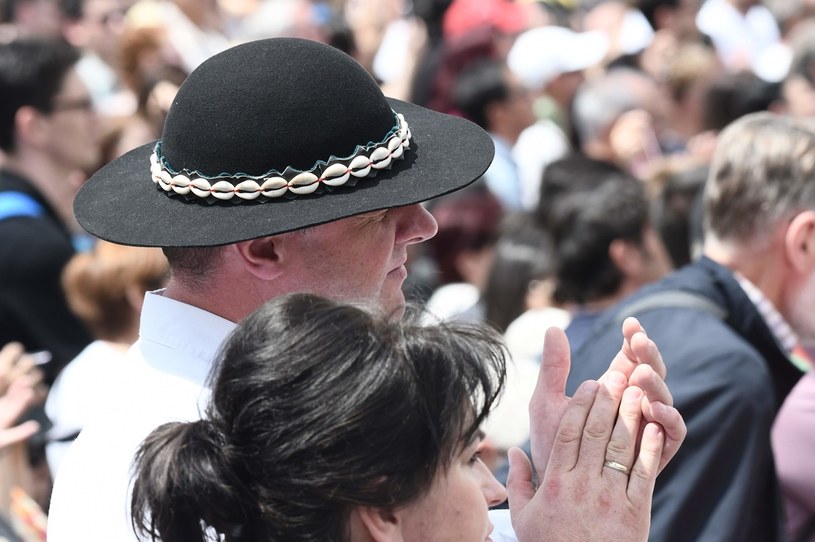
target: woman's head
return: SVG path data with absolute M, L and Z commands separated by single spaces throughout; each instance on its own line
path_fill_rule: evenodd
M 133 502 L 134 525 L 165 540 L 202 540 L 200 519 L 225 534 L 228 540 L 348 540 L 355 529 L 418 528 L 417 511 L 442 493 L 479 486 L 485 537 L 487 533 L 486 502 L 503 500 L 503 491 L 478 461 L 471 461 L 478 439 L 478 428 L 503 385 L 505 354 L 499 337 L 486 329 L 454 324 L 421 327 L 411 316 L 401 321 L 311 295 L 297 294 L 270 301 L 241 324 L 223 348 L 213 376 L 212 398 L 205 422 L 164 425 L 147 438 L 139 455 Z
M 166 281 L 169 269 L 168 264 L 160 249 L 123 246 L 99 240 L 93 250 L 75 255 L 68 263 L 62 273 L 62 284 L 71 310 L 80 317 L 98 339 L 130 342 L 136 338 L 141 303 L 145 292 L 161 288 Z

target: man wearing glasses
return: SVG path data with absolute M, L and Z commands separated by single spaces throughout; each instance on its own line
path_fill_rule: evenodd
M 21 39 L 0 45 L 0 145 L 3 157 L 0 172 L 0 320 L 0 345 L 13 341 L 20 341 L 28 351 L 48 351 L 52 359 L 45 367 L 47 381 L 52 382 L 58 371 L 90 341 L 90 336 L 68 309 L 60 285 L 60 276 L 63 266 L 74 253 L 71 230 L 72 216 L 71 205 L 78 183 L 72 180 L 99 166 L 100 152 L 97 140 L 97 122 L 88 92 L 74 68 L 80 55 L 75 49 L 62 42 L 33 39 Z

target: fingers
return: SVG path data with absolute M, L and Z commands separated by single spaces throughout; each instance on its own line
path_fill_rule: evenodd
M 639 454 L 631 470 L 628 486 L 628 500 L 642 510 L 642 508 L 650 509 L 651 500 L 662 454 L 664 441 L 664 433 L 658 424 L 648 423 L 644 430 Z
M 643 364 L 651 366 L 660 377 L 664 378 L 666 371 L 666 367 L 657 346 L 647 336 L 644 329 L 636 318 L 630 317 L 623 322 L 622 330 L 624 337 L 622 347 L 612 361 L 607 371 L 599 381 L 604 382 L 605 377 L 612 371 L 618 371 L 622 373 L 628 378 L 638 366 Z
M 32 377 L 24 376 L 14 381 L 7 391 L 0 399 L 0 430 L 11 427 L 27 408 L 31 406 L 35 403 L 36 395 L 36 390 L 30 381 Z
M 636 387 L 629 387 L 624 390 L 619 409 L 619 414 L 605 452 L 605 460 L 615 462 L 629 469 L 633 466 L 640 431 L 640 425 L 642 418 L 641 402 L 643 397 L 643 391 Z M 603 476 L 624 476 L 624 473 L 609 469 L 603 469 Z
M 11 342 L 0 348 L 0 396 L 5 392 L 11 381 L 10 376 L 12 369 L 24 352 L 23 346 L 19 343 L 15 342 Z
M 568 340 L 564 332 L 560 328 L 550 327 L 545 334 L 542 362 L 533 400 L 537 397 L 555 396 L 559 399 L 565 395 L 565 389 L 570 367 L 570 354 Z M 541 405 L 530 403 L 530 409 Z
M 533 482 L 532 466 L 530 461 L 522 450 L 518 448 L 510 448 L 508 452 L 509 465 L 509 471 L 507 479 L 507 490 L 509 501 L 511 520 L 517 522 L 517 516 L 528 504 L 534 496 L 536 489 Z
M 677 409 L 658 402 L 650 403 L 650 417 L 652 421 L 657 423 L 661 426 L 664 433 L 664 442 L 660 459 L 658 471 L 660 472 L 675 455 L 686 436 L 687 430 L 685 423 Z
M 655 343 L 648 338 L 644 330 L 640 327 L 640 332 L 636 332 L 630 336 L 626 336 L 631 348 L 634 358 L 638 365 L 650 365 L 658 375 L 664 379 L 667 372 L 665 364 L 660 352 Z M 633 320 L 639 327 L 639 322 L 634 318 L 629 318 L 625 321 Z M 626 328 L 624 321 L 624 334 Z
M 0 430 L 0 449 L 23 441 L 29 438 L 35 434 L 39 428 L 39 424 L 35 421 L 31 420 L 11 428 Z
M 546 467 L 566 402 L 565 395 L 565 388 L 570 366 L 570 357 L 568 341 L 563 331 L 557 328 L 549 328 L 545 336 L 542 362 L 535 389 L 529 403 L 530 425 L 530 438 L 532 458 L 536 468 L 542 472 Z
M 581 384 L 569 404 L 562 418 L 559 426 L 546 470 L 547 476 L 550 472 L 559 473 L 571 471 L 576 465 L 581 454 L 581 443 L 583 439 L 584 429 L 591 410 L 601 387 L 597 381 L 586 381 Z
M 653 368 L 649 365 L 639 365 L 633 371 L 629 379 L 629 385 L 638 387 L 642 389 L 649 403 L 655 402 L 659 402 L 669 406 L 673 406 L 673 400 L 671 392 L 665 382 Z
M 605 383 L 601 385 L 587 418 L 583 432 L 580 449 L 579 462 L 589 468 L 596 468 L 602 466 L 607 454 L 607 450 L 620 406 L 620 402 L 626 387 L 626 379 L 623 374 L 615 371 L 609 374 Z M 641 405 L 637 404 L 638 410 Z

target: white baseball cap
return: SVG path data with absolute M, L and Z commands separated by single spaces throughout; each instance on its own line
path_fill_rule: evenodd
M 577 33 L 567 28 L 556 26 L 544 26 L 529 30 L 518 36 L 509 53 L 507 62 L 510 69 L 525 87 L 532 89 L 542 88 L 559 75 L 584 70 L 597 64 L 605 57 L 609 45 L 606 35 L 598 31 Z

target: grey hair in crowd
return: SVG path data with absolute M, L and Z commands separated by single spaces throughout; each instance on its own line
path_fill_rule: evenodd
M 815 209 L 815 125 L 810 121 L 764 112 L 745 116 L 729 125 L 720 135 L 705 193 L 706 233 L 722 241 L 748 241 L 761 232 L 769 232 L 775 224 L 807 209 Z
M 639 87 L 649 84 L 648 77 L 642 73 L 628 68 L 616 68 L 601 77 L 585 81 L 579 88 L 575 96 L 572 108 L 572 122 L 582 144 L 588 142 L 600 140 L 610 127 L 623 113 L 642 107 L 641 98 L 638 94 L 642 92 Z
M 205 541 L 214 529 L 226 542 L 274 540 L 289 541 L 346 541 L 348 516 L 355 506 L 394 508 L 414 502 L 428 490 L 435 476 L 446 471 L 455 455 L 471 443 L 503 385 L 506 354 L 499 335 L 487 328 L 460 324 L 420 325 L 413 311 L 399 321 L 370 309 L 337 303 L 314 295 L 292 294 L 268 302 L 241 324 L 225 344 L 213 371 L 211 403 L 203 420 L 189 423 L 167 423 L 152 432 L 136 455 L 131 514 L 134 528 L 140 535 L 165 541 Z

